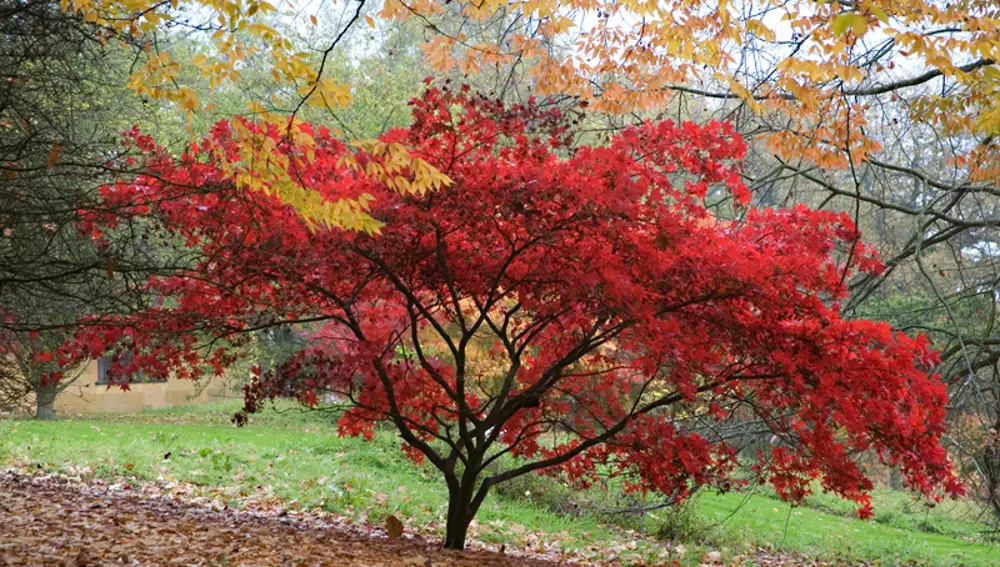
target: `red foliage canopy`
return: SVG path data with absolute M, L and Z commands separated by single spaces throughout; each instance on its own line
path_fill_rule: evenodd
M 851 271 L 881 269 L 846 215 L 798 207 L 788 210 L 745 209 L 740 221 L 718 222 L 705 208 L 706 194 L 730 194 L 742 208 L 750 196 L 737 171 L 746 146 L 727 124 L 648 123 L 622 131 L 603 147 L 567 148 L 567 128 L 558 113 L 533 104 L 513 108 L 470 94 L 431 87 L 413 106 L 414 124 L 385 134 L 384 143 L 400 142 L 453 179 L 451 187 L 421 196 L 401 195 L 348 163 L 351 155 L 363 166 L 378 158 L 347 147 L 322 127 L 297 126 L 316 139 L 314 160 L 297 152 L 280 130 L 239 122 L 273 141 L 292 161 L 292 175 L 330 200 L 371 194 L 371 214 L 386 225 L 381 236 L 312 228 L 277 198 L 236 188 L 232 177 L 248 170 L 227 122 L 216 124 L 209 137 L 177 159 L 136 133 L 133 139 L 144 151 L 148 174 L 104 190 L 112 214 L 92 216 L 84 228 L 100 238 L 125 216 L 148 216 L 157 230 L 181 236 L 200 253 L 189 269 L 150 280 L 150 289 L 166 299 L 159 307 L 84 329 L 72 348 L 97 354 L 109 343 L 131 344 L 134 366 L 197 377 L 205 360 L 219 372 L 235 361 L 249 331 L 292 322 L 314 324 L 307 346 L 277 373 L 260 375 L 247 390 L 248 410 L 264 399 L 289 394 L 310 405 L 330 391 L 350 406 L 340 423 L 343 434 L 370 435 L 375 421 L 394 422 L 409 453 L 443 470 L 450 489 L 469 492 L 464 504 L 473 514 L 489 486 L 534 470 L 561 471 L 584 483 L 598 470 L 625 473 L 637 487 L 683 496 L 693 484 L 727 486 L 735 455 L 729 434 L 755 426 L 773 431 L 771 446 L 759 454 L 758 470 L 788 499 L 804 498 L 811 480 L 858 503 L 867 515 L 870 482 L 852 459 L 854 451 L 870 450 L 900 467 L 911 486 L 927 495 L 960 491 L 939 441 L 944 428 L 946 389 L 929 370 L 937 360 L 926 339 L 893 332 L 886 323 L 841 319 L 838 304 Z

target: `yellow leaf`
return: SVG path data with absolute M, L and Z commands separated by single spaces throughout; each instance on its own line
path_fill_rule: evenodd
M 832 28 L 835 35 L 843 35 L 850 28 L 853 32 L 855 36 L 860 36 L 864 34 L 867 29 L 868 22 L 866 16 L 851 12 L 839 14 L 833 21 Z
M 747 103 L 747 104 L 754 112 L 759 114 L 762 110 L 760 103 L 755 98 L 753 94 L 744 86 L 734 80 L 730 79 L 729 81 L 731 90 Z
M 373 28 L 375 27 L 375 23 L 373 19 L 370 15 L 365 15 L 365 19 L 369 27 Z
M 161 14 L 154 12 L 150 12 L 145 15 L 145 21 L 149 26 L 154 26 L 158 25 L 167 17 Z
M 746 23 L 747 31 L 748 31 L 767 41 L 774 41 L 775 37 L 774 32 L 759 20 L 750 19 Z
M 254 23 L 247 26 L 247 31 L 250 33 L 267 37 L 271 35 L 277 35 L 277 32 L 272 28 L 264 24 L 260 23 Z

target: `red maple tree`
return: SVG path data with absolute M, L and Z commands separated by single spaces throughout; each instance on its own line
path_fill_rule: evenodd
M 413 125 L 386 133 L 382 142 L 403 144 L 451 177 L 450 187 L 420 196 L 399 194 L 371 173 L 383 159 L 345 145 L 323 127 L 295 126 L 316 140 L 313 156 L 298 151 L 283 130 L 240 121 L 237 125 L 269 139 L 289 159 L 292 176 L 330 201 L 369 194 L 371 215 L 385 225 L 380 235 L 311 227 L 277 197 L 239 189 L 232 179 L 252 173 L 226 121 L 180 157 L 172 157 L 137 132 L 133 140 L 143 151 L 147 175 L 104 189 L 109 213 L 92 215 L 82 227 L 98 239 L 132 216 L 144 218 L 146 230 L 182 236 L 198 255 L 188 269 L 149 280 L 149 289 L 165 299 L 155 308 L 89 325 L 65 351 L 101 353 L 108 344 L 128 345 L 132 366 L 194 378 L 210 367 L 219 373 L 236 361 L 252 330 L 293 323 L 320 327 L 279 371 L 260 374 L 246 390 L 246 412 L 275 396 L 293 396 L 310 406 L 330 395 L 349 406 L 340 419 L 340 433 L 370 437 L 377 421 L 393 423 L 408 454 L 441 470 L 450 495 L 445 546 L 462 549 L 469 524 L 492 486 L 538 470 L 586 484 L 601 474 L 624 474 L 629 487 L 683 497 L 695 486 L 728 487 L 736 460 L 756 459 L 756 470 L 786 499 L 801 500 L 813 482 L 856 502 L 868 516 L 870 482 L 851 457 L 856 451 L 872 451 L 901 469 L 910 486 L 929 497 L 961 492 L 938 440 L 944 430 L 946 391 L 931 369 L 937 359 L 926 338 L 896 333 L 886 323 L 842 319 L 838 308 L 850 272 L 882 269 L 845 214 L 807 209 L 746 209 L 749 194 L 737 171 L 746 146 L 728 125 L 660 122 L 627 128 L 602 147 L 570 147 L 568 126 L 559 113 L 534 104 L 512 107 L 460 90 L 430 88 L 413 104 Z M 772 445 L 755 456 L 739 455 L 713 425 L 752 421 L 773 431 Z M 722 192 L 744 212 L 738 222 L 717 222 L 706 208 L 706 195 Z

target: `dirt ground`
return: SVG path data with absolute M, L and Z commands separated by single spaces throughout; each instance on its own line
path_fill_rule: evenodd
M 242 566 L 287 566 L 498 567 L 555 567 L 554 563 L 478 551 L 453 552 L 444 550 L 430 543 L 403 537 L 391 541 L 383 537 L 296 518 L 269 517 L 228 510 L 214 511 L 163 498 L 143 498 L 104 486 L 12 473 L 0 473 L 0 566 L 47 566 L 160 565 L 231 567 Z

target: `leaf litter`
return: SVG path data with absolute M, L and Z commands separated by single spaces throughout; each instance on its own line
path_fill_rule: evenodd
M 491 547 L 472 540 L 468 551 L 443 550 L 435 537 L 419 527 L 409 527 L 393 515 L 388 517 L 384 528 L 356 522 L 338 514 L 293 511 L 278 505 L 260 503 L 245 509 L 230 508 L 220 500 L 196 496 L 184 482 L 172 488 L 124 481 L 113 483 L 62 474 L 36 474 L 10 469 L 0 472 L 0 567 L 54 566 L 93 567 L 109 565 L 240 567 L 272 566 L 393 567 L 555 567 L 561 565 L 661 565 L 665 567 L 689 566 L 822 567 L 841 565 L 758 551 L 750 556 L 738 556 L 724 563 L 720 553 L 708 552 L 697 560 L 685 556 L 683 546 L 664 545 L 667 555 L 650 562 L 622 558 L 594 562 L 592 553 L 584 556 L 547 549 L 543 552 Z M 607 560 L 619 555 L 608 549 Z
M 0 473 L 0 565 L 13 567 L 40 566 L 94 567 L 107 565 L 260 566 L 323 566 L 462 567 L 499 567 L 503 566 L 552 567 L 554 563 L 475 550 L 460 552 L 444 550 L 418 537 L 388 539 L 346 524 L 301 516 L 263 514 L 226 508 L 219 510 L 170 498 L 144 495 L 127 484 L 108 485 L 51 476 L 28 475 L 10 471 Z

